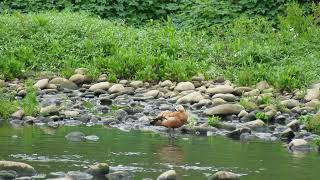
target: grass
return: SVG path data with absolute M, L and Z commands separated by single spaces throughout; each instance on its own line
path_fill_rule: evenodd
M 256 114 L 256 118 L 261 120 L 265 122 L 269 122 L 268 121 L 270 118 L 266 113 L 262 112 L 257 112 Z
M 307 130 L 311 131 L 315 133 L 320 134 L 320 113 L 316 113 L 318 114 L 312 115 L 309 114 L 300 116 L 299 119 L 300 123 L 304 124 Z
M 220 125 L 221 117 L 217 116 L 212 116 L 208 118 L 208 125 L 210 125 L 210 126 L 218 128 Z
M 8 93 L 6 93 L 4 89 L 0 89 L 0 118 L 8 119 L 12 113 L 14 113 L 18 108 L 18 102 L 15 100 L 13 95 Z
M 253 102 L 249 99 L 247 98 L 241 98 L 239 104 L 243 106 L 245 109 L 250 111 L 256 109 L 258 106 Z
M 28 116 L 35 116 L 39 115 L 40 111 L 39 104 L 37 97 L 37 91 L 33 86 L 34 82 L 30 80 L 29 80 L 25 83 L 26 89 L 26 95 L 21 102 L 20 105 L 21 106 L 23 110 L 25 115 Z
M 203 73 L 209 79 L 222 75 L 240 85 L 253 85 L 260 81 L 265 80 L 276 88 L 282 90 L 292 90 L 303 87 L 320 78 L 320 72 L 313 69 L 320 69 L 320 29 L 317 23 L 319 7 L 315 8 L 313 16 L 303 14 L 303 10 L 296 3 L 288 7 L 287 16 L 280 17 L 278 28 L 274 28 L 271 22 L 263 18 L 255 18 L 239 17 L 225 26 L 219 26 L 197 31 L 186 29 L 180 29 L 170 19 L 164 23 L 154 22 L 138 27 L 134 27 L 98 18 L 84 13 L 56 12 L 48 12 L 32 14 L 0 14 L 0 23 L 0 70 L 6 79 L 25 76 L 25 72 L 37 72 L 47 70 L 53 71 L 65 76 L 70 76 L 75 68 L 86 67 L 90 69 L 90 76 L 96 77 L 102 73 L 107 73 L 110 81 L 115 81 L 119 79 L 136 79 L 150 81 L 156 81 L 168 79 L 180 81 L 187 80 L 198 73 Z

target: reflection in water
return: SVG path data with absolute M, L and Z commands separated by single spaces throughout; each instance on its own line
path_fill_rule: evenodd
M 55 135 L 57 131 L 57 130 L 58 129 L 45 126 L 44 126 L 40 127 L 40 128 L 44 134 L 51 135 Z
M 184 158 L 184 154 L 183 149 L 179 146 L 175 144 L 176 139 L 169 139 L 169 140 L 168 144 L 158 144 L 155 148 L 157 153 L 158 159 L 159 157 L 160 162 L 174 164 L 180 164 L 182 163 Z

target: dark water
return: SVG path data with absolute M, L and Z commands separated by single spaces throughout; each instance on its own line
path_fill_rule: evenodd
M 180 137 L 173 140 L 168 137 L 146 132 L 130 131 L 132 132 L 124 132 L 114 129 L 108 129 L 101 127 L 63 127 L 56 130 L 32 127 L 20 129 L 14 129 L 6 127 L 0 127 L 0 159 L 19 161 L 25 162 L 35 167 L 38 172 L 47 174 L 51 172 L 83 170 L 89 165 L 98 162 L 106 162 L 111 165 L 113 170 L 126 170 L 132 172 L 137 180 L 148 177 L 153 179 L 162 172 L 171 169 L 175 169 L 182 180 L 198 180 L 202 179 L 218 170 L 224 170 L 236 172 L 242 175 L 241 180 L 319 180 L 320 156 L 315 152 L 304 155 L 297 155 L 289 153 L 280 142 L 276 143 L 266 142 L 243 142 L 235 141 L 221 137 Z M 96 142 L 70 142 L 66 140 L 64 136 L 70 131 L 81 131 L 88 135 L 94 134 L 100 137 L 100 140 Z

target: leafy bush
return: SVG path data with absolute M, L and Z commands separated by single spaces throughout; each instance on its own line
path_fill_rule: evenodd
M 158 19 L 165 18 L 172 13 L 178 10 L 179 6 L 180 0 L 116 0 L 80 0 L 76 1 L 72 0 L 47 0 L 43 1 L 27 0 L 11 0 L 9 1 L 4 1 L 0 3 L 0 7 L 4 7 L 0 11 L 7 11 L 36 12 L 48 10 L 55 10 L 62 11 L 60 10 L 78 11 L 83 10 L 98 15 L 103 18 L 116 19 L 121 19 L 127 21 L 131 23 L 140 23 L 152 19 Z
M 315 115 L 309 115 L 311 114 L 305 115 L 303 115 L 299 117 L 299 121 L 305 125 L 306 129 L 307 129 L 314 132 L 315 133 L 320 134 L 320 113 L 319 113 Z
M 270 118 L 266 113 L 262 112 L 258 112 L 257 114 L 256 112 L 256 118 L 261 120 L 265 122 L 267 122 Z
M 39 103 L 37 99 L 37 92 L 35 88 L 33 86 L 34 83 L 31 81 L 27 81 L 26 84 L 26 95 L 21 102 L 21 106 L 25 114 L 25 115 L 30 116 L 37 116 L 39 113 Z
M 221 117 L 217 116 L 212 116 L 208 118 L 208 125 L 212 126 L 213 127 L 219 127 L 220 125 Z
M 9 118 L 11 114 L 15 112 L 18 108 L 18 102 L 15 100 L 13 95 L 5 92 L 4 91 L 3 89 L 0 89 L 0 118 L 4 118 L 5 119 Z

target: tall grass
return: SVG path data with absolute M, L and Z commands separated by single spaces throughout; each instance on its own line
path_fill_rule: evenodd
M 200 31 L 196 31 L 185 29 L 177 29 L 175 24 L 169 19 L 164 25 L 152 22 L 139 28 L 104 20 L 81 13 L 71 13 L 65 12 L 61 13 L 51 12 L 25 15 L 19 14 L 0 14 L 0 70 L 7 79 L 23 76 L 24 72 L 50 70 L 65 75 L 70 75 L 74 68 L 83 67 L 89 67 L 93 76 L 103 73 L 107 73 L 110 81 L 124 78 L 156 81 L 165 79 L 178 80 L 187 80 L 192 76 L 198 73 L 204 73 L 207 78 L 213 78 L 219 75 L 223 75 L 241 85 L 252 85 L 262 80 L 266 80 L 277 88 L 284 90 L 291 90 L 305 85 L 320 78 L 320 72 L 315 70 L 320 68 L 320 30 L 318 25 L 319 13 L 319 7 L 314 8 L 314 15 L 305 15 L 298 4 L 293 4 L 288 7 L 287 16 L 279 18 L 279 28 L 275 29 L 269 21 L 263 18 L 252 19 L 244 17 L 240 17 L 224 27 L 214 27 Z

